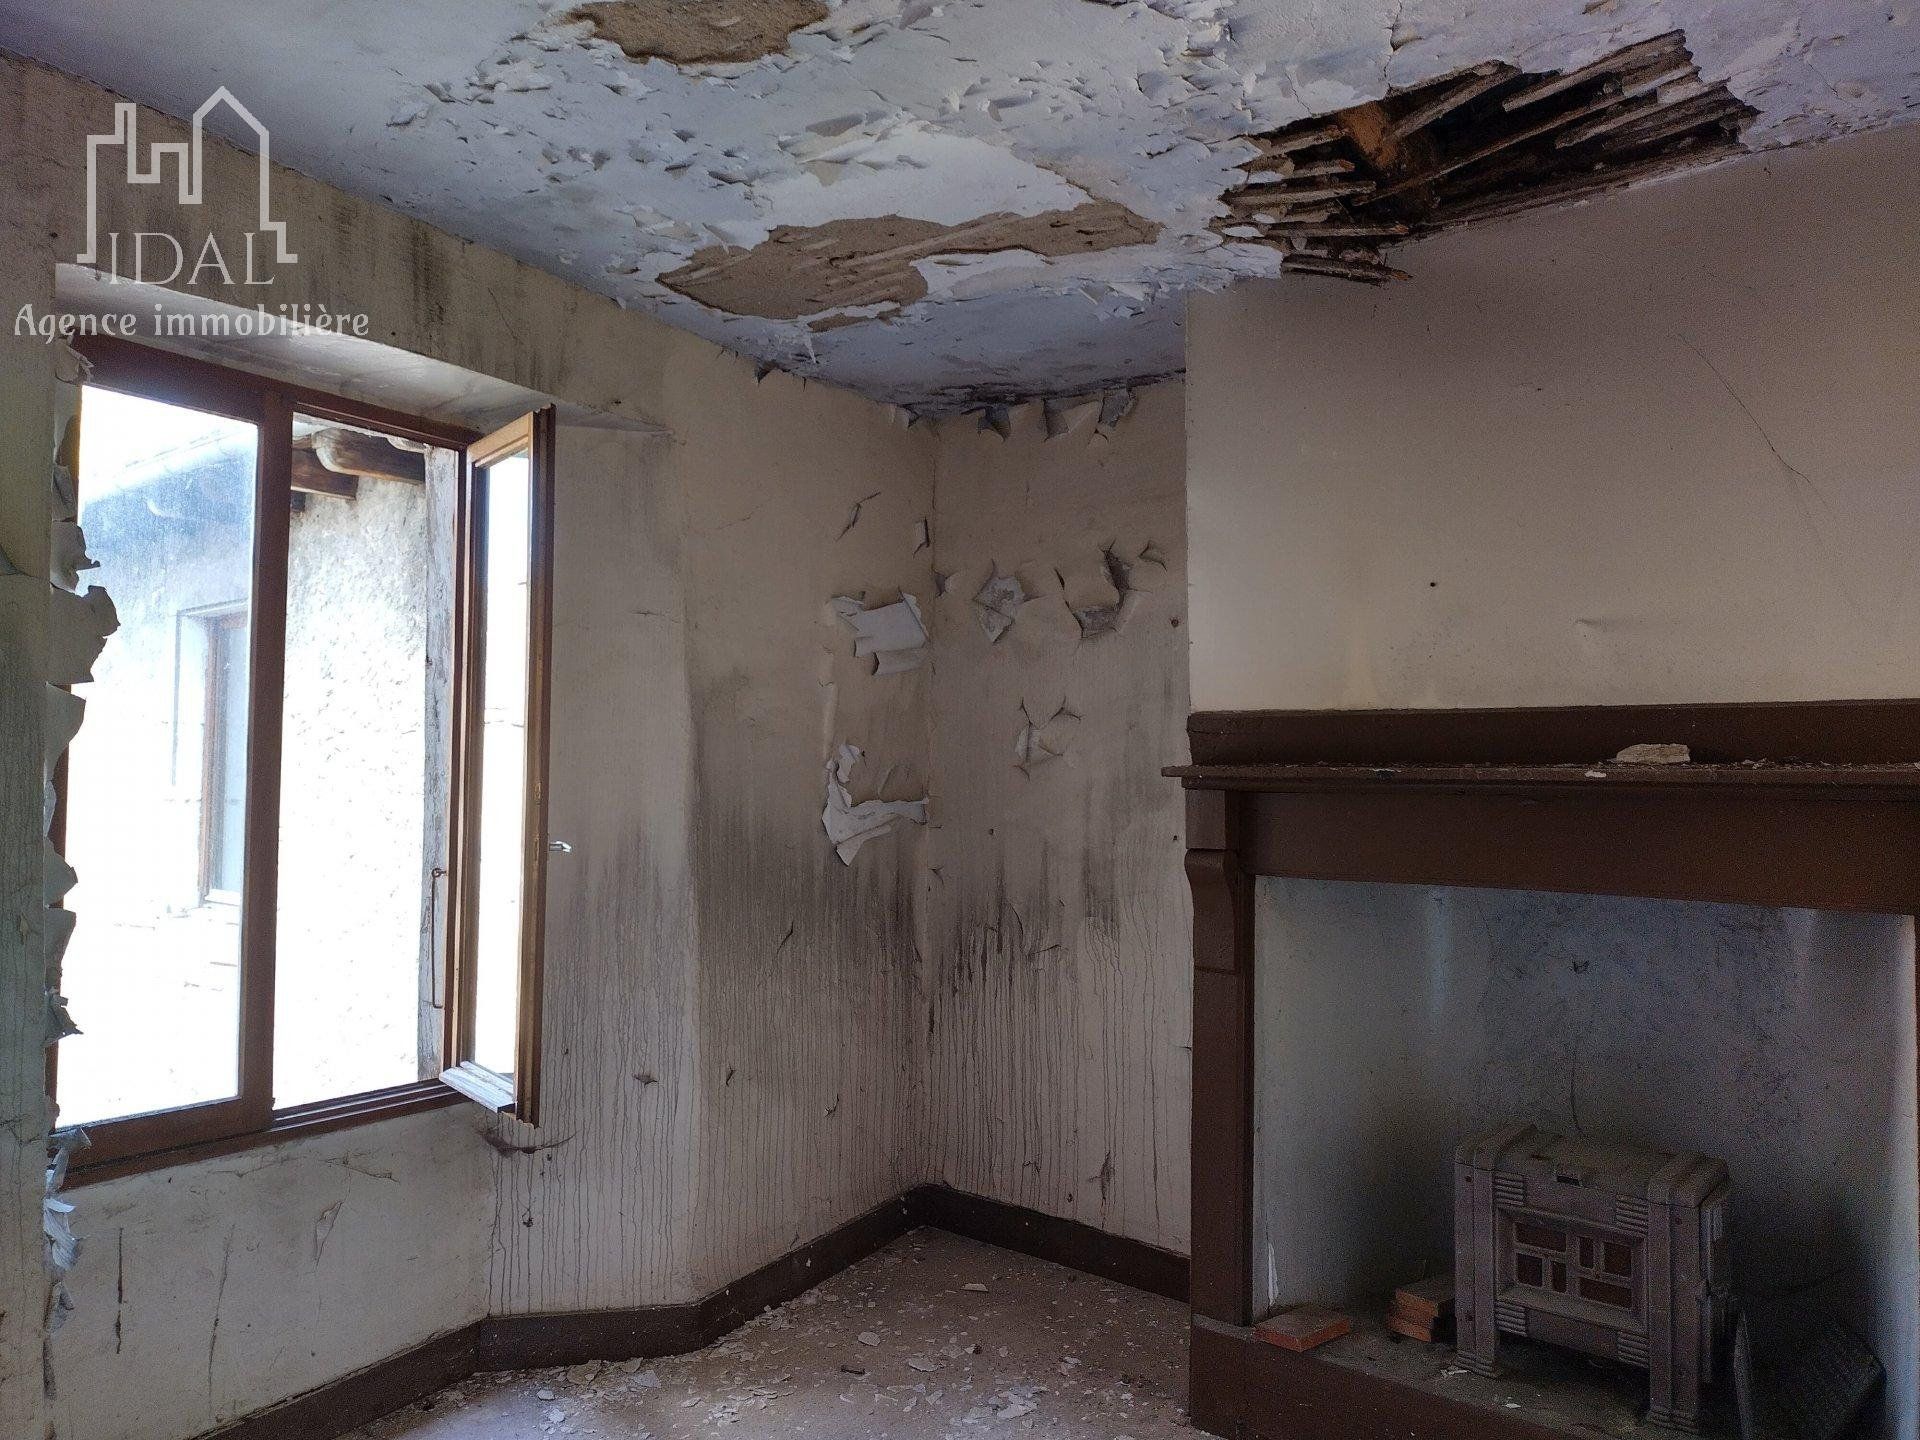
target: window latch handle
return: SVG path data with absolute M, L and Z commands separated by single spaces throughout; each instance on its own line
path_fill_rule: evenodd
M 547 847 L 550 853 L 559 854 L 571 854 L 574 848 L 571 843 L 563 840 L 555 839 L 549 841 Z

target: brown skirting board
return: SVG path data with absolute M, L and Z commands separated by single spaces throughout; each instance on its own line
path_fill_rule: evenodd
M 935 1185 L 923 1185 L 904 1197 L 914 1224 L 934 1228 L 1049 1261 L 1184 1303 L 1188 1297 L 1189 1264 L 1186 1256 L 1037 1211 Z
M 525 1369 L 574 1364 L 593 1359 L 609 1360 L 684 1353 L 704 1347 L 770 1306 L 781 1304 L 876 1251 L 914 1227 L 909 1204 L 910 1194 L 887 1202 L 696 1302 L 620 1310 L 493 1316 L 479 1323 L 478 1369 L 487 1371 Z
M 1186 1300 L 1186 1257 L 1075 1222 L 941 1186 L 923 1184 L 695 1302 L 633 1309 L 491 1317 L 238 1421 L 206 1440 L 329 1440 L 477 1372 L 561 1366 L 596 1359 L 622 1359 L 687 1353 L 712 1343 L 764 1309 L 786 1302 L 920 1226 L 938 1228 L 1171 1298 Z
M 1291 1353 L 1256 1339 L 1251 1331 L 1195 1317 L 1190 1333 L 1191 1420 L 1199 1430 L 1244 1440 L 1426 1440 L 1564 1440 L 1564 1435 L 1503 1414 L 1352 1370 L 1309 1354 Z
M 217 1431 L 218 1440 L 328 1440 L 399 1409 L 471 1375 L 476 1369 L 478 1325 L 470 1325 L 244 1418 Z

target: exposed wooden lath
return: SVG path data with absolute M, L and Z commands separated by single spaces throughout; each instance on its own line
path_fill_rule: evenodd
M 1409 277 L 1383 259 L 1382 246 L 1392 241 L 1573 199 L 1721 159 L 1740 150 L 1740 133 L 1757 113 L 1721 84 L 1705 84 L 1680 31 L 1624 48 L 1587 66 L 1559 74 L 1529 74 L 1495 60 L 1371 103 L 1253 137 L 1262 154 L 1248 165 L 1245 182 L 1224 197 L 1230 212 L 1213 226 L 1233 239 L 1269 245 L 1283 252 L 1283 270 L 1375 283 Z

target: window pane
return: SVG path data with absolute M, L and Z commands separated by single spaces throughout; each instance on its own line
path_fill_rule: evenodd
M 80 876 L 66 903 L 79 917 L 65 960 L 64 986 L 81 1033 L 61 1043 L 58 1061 L 60 1121 L 77 1124 L 233 1097 L 237 1091 L 239 1016 L 239 898 L 244 860 L 249 622 L 257 435 L 253 425 L 87 386 L 81 420 L 80 518 L 99 569 L 89 577 L 112 595 L 121 623 L 78 693 L 86 699 L 86 719 L 68 755 L 65 851 Z
M 279 855 L 274 1105 L 281 1108 L 413 1082 L 422 1078 L 421 985 L 423 947 L 432 955 L 425 827 L 437 751 L 429 736 L 427 642 L 430 611 L 445 604 L 430 553 L 426 457 L 370 432 L 295 417 L 294 511 L 290 523 Z
M 473 1060 L 499 1074 L 510 1075 L 515 1067 L 524 847 L 531 563 L 531 475 L 528 457 L 520 454 L 487 468 L 483 490 L 485 551 L 482 572 L 485 623 L 481 679 L 483 707 L 477 899 L 475 1041 Z
M 208 691 L 207 718 L 208 794 L 206 807 L 208 891 L 237 901 L 243 874 L 248 680 L 248 620 L 246 610 L 233 610 L 205 619 Z

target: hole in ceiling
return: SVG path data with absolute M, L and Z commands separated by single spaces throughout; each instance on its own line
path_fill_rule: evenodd
M 839 308 L 884 304 L 909 305 L 925 297 L 929 287 L 914 262 L 938 256 L 1023 251 L 1050 258 L 1155 242 L 1161 228 L 1116 202 L 1094 201 L 1066 210 L 1027 216 L 998 212 L 954 226 L 894 215 L 836 220 L 815 226 L 779 226 L 760 244 L 743 250 L 714 245 L 700 250 L 684 265 L 659 277 L 660 283 L 698 302 L 730 313 L 776 319 L 797 319 Z
M 705 63 L 742 63 L 784 50 L 793 31 L 826 19 L 831 12 L 823 0 L 711 0 L 692 5 L 683 0 L 597 0 L 571 10 L 568 19 L 589 21 L 598 37 L 615 43 L 633 60 L 658 58 L 677 65 Z
M 1495 61 L 1376 101 L 1251 138 L 1264 154 L 1249 165 L 1247 181 L 1224 197 L 1231 214 L 1214 222 L 1214 229 L 1236 240 L 1268 244 L 1283 251 L 1282 269 L 1371 283 L 1408 277 L 1382 259 L 1382 247 L 1392 241 L 1573 199 L 1740 154 L 1740 133 L 1758 113 L 1720 84 L 1705 84 L 1679 31 L 1621 49 L 1587 66 L 1562 73 L 1528 73 Z

